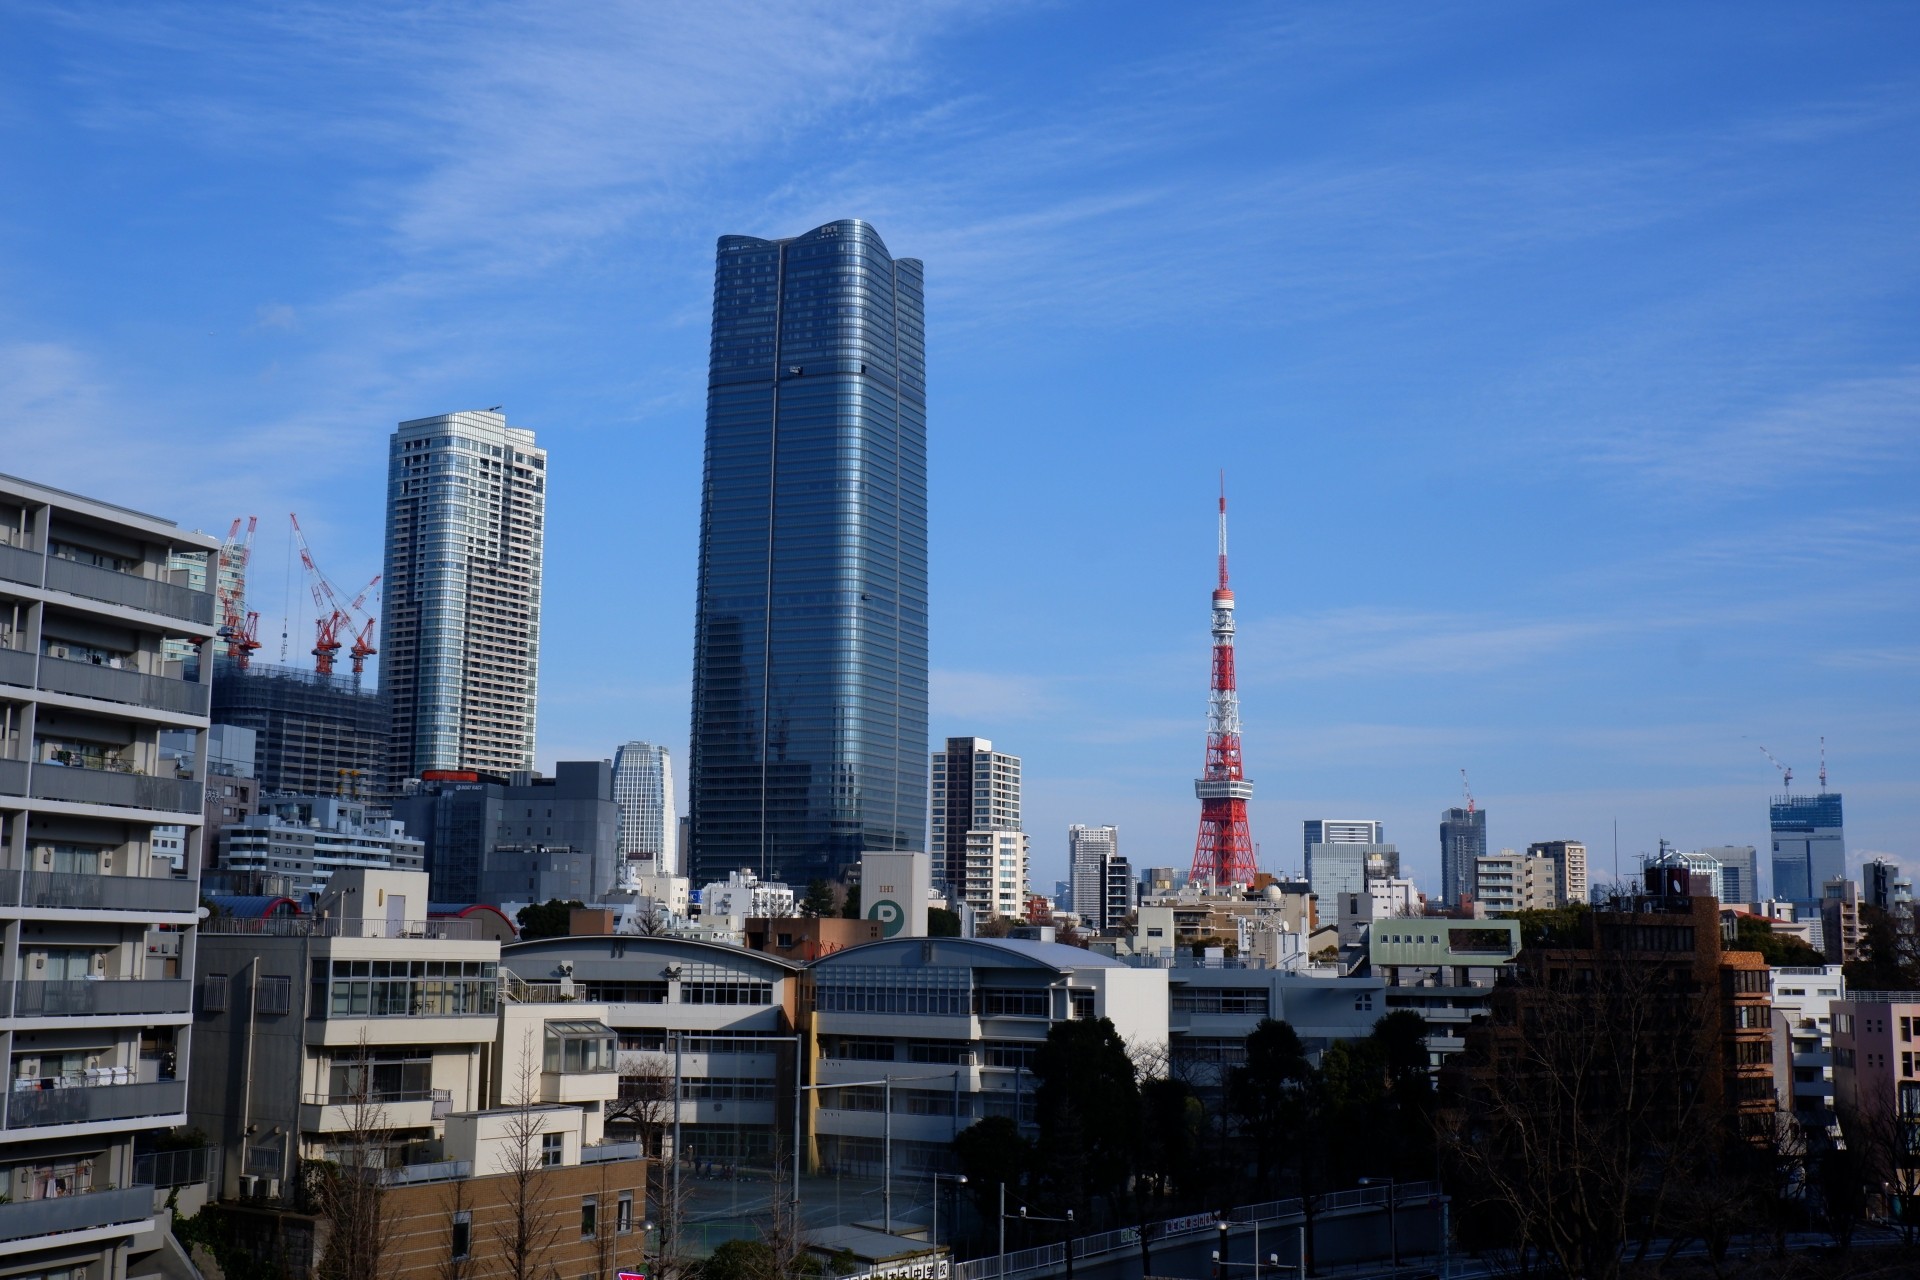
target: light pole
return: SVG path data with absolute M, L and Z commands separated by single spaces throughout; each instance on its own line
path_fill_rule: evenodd
M 959 1185 L 967 1185 L 968 1179 L 964 1173 L 955 1175 L 944 1174 L 936 1171 L 932 1173 L 933 1186 L 932 1207 L 933 1218 L 929 1244 L 936 1250 L 939 1246 L 938 1222 L 940 1199 L 940 1182 L 944 1179 Z
M 1397 1180 L 1390 1176 L 1385 1178 L 1365 1177 L 1358 1179 L 1358 1185 L 1367 1186 L 1385 1184 L 1386 1190 L 1390 1237 L 1391 1261 L 1393 1266 L 1398 1267 L 1400 1263 L 1397 1235 Z
M 871 1080 L 826 1082 L 799 1086 L 799 1091 L 879 1086 L 883 1088 L 883 1221 L 885 1233 L 891 1234 L 891 1088 L 894 1083 L 947 1078 L 945 1074 L 936 1073 L 909 1077 L 890 1076 Z
M 1066 1209 L 1064 1218 L 1059 1218 L 1030 1215 L 1026 1207 L 1022 1206 L 1018 1216 L 1020 1220 L 1063 1224 L 1066 1229 L 1063 1233 L 1063 1243 L 1065 1254 L 1065 1280 L 1073 1280 L 1073 1243 L 1071 1231 L 1074 1220 L 1072 1209 Z M 1004 1253 L 1001 1266 L 1004 1270 Z
M 1223 1218 L 1217 1222 L 1219 1247 L 1213 1251 L 1211 1257 L 1221 1273 L 1234 1266 L 1246 1266 L 1252 1269 L 1255 1280 L 1260 1276 L 1263 1264 L 1269 1270 L 1301 1271 L 1304 1275 L 1304 1253 L 1302 1265 L 1281 1264 L 1278 1253 L 1269 1253 L 1263 1261 L 1259 1252 L 1258 1233 L 1258 1216 L 1251 1219 L 1254 1231 L 1253 1242 L 1253 1260 L 1248 1263 L 1232 1263 L 1228 1257 L 1230 1232 L 1233 1222 Z

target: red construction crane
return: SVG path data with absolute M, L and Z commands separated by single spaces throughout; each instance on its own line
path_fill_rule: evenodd
M 358 620 L 368 599 L 381 579 L 377 573 L 349 603 L 343 604 L 338 590 L 317 565 L 296 514 L 289 513 L 293 535 L 318 615 L 316 621 L 315 672 L 329 677 L 334 671 L 335 657 L 342 646 L 340 632 L 353 634 L 356 627 L 362 627 L 350 651 L 353 672 L 357 677 L 363 672 L 365 659 L 377 653 L 371 640 L 377 620 L 367 613 L 363 626 Z
M 1240 727 L 1234 659 L 1235 603 L 1228 576 L 1227 509 L 1223 475 L 1219 503 L 1218 585 L 1212 594 L 1212 624 L 1213 648 L 1209 727 L 1203 776 L 1195 782 L 1195 794 L 1201 801 L 1201 818 L 1189 880 L 1220 886 L 1253 884 L 1257 874 L 1257 855 L 1250 833 L 1247 806 L 1254 785 L 1243 777 Z
M 227 647 L 227 654 L 243 670 L 248 667 L 252 652 L 262 647 L 257 639 L 259 615 L 245 609 L 246 573 L 258 520 L 256 516 L 245 517 L 245 540 L 240 537 L 243 518 L 236 516 L 216 558 L 212 583 L 220 609 L 222 623 L 220 634 Z
M 1460 770 L 1466 802 L 1466 810 L 1469 815 L 1475 812 L 1475 802 L 1470 787 L 1467 771 L 1464 767 Z
M 1791 768 L 1780 761 L 1766 748 L 1762 744 L 1759 748 L 1763 753 L 1783 775 L 1783 784 L 1786 790 L 1790 792 L 1793 773 Z

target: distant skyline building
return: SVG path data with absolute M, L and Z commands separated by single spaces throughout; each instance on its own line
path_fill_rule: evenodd
M 1072 910 L 1095 928 L 1104 927 L 1107 898 L 1107 879 L 1109 862 L 1119 857 L 1117 826 L 1072 824 L 1068 829 L 1069 883 Z
M 1489 913 L 1550 909 L 1564 904 L 1558 889 L 1560 873 L 1558 864 L 1535 846 L 1523 854 L 1507 848 L 1475 859 L 1475 901 Z
M 530 429 L 511 427 L 501 411 L 460 411 L 400 423 L 390 443 L 379 677 L 391 700 L 391 765 L 397 780 L 430 770 L 475 770 L 502 773 L 533 768 L 542 587 L 547 458 Z
M 745 867 L 766 880 L 799 885 L 851 876 L 865 851 L 907 851 L 919 847 L 927 829 L 928 760 L 927 505 L 923 267 L 916 259 L 895 259 L 869 223 L 842 219 L 782 241 L 729 234 L 718 241 L 708 393 L 689 761 L 692 836 L 685 863 L 696 882 L 720 881 Z
M 233 658 L 213 658 L 212 723 L 251 731 L 253 738 L 252 771 L 260 796 L 291 795 L 386 799 L 393 793 L 395 781 L 390 772 L 391 705 L 386 695 L 371 687 L 361 688 L 349 678 L 320 676 L 312 670 L 254 662 L 244 669 Z
M 1530 843 L 1527 850 L 1528 857 L 1545 858 L 1554 867 L 1553 906 L 1589 903 L 1590 889 L 1587 847 L 1582 842 L 1570 840 L 1551 840 Z
M 1774 898 L 1817 907 L 1821 899 L 1821 887 L 1826 881 L 1846 878 L 1842 801 L 1841 793 L 1824 792 L 1811 795 L 1784 795 L 1773 798 L 1770 808 Z
M 1310 856 L 1311 846 L 1322 843 L 1367 844 L 1385 844 L 1384 823 L 1377 820 L 1351 819 L 1308 819 L 1303 822 L 1303 858 Z
M 482 902 L 485 887 L 502 883 L 488 874 L 491 855 L 496 848 L 509 849 L 508 861 L 524 879 L 529 850 L 541 854 L 579 854 L 587 857 L 583 872 L 597 894 L 611 891 L 619 880 L 618 851 L 621 812 L 614 798 L 610 761 L 557 762 L 553 777 L 541 777 L 522 770 L 512 774 L 429 780 L 393 802 L 392 816 L 405 823 L 406 834 L 423 841 L 434 901 L 467 904 Z
M 929 849 L 934 881 L 952 896 L 998 915 L 1019 914 L 1000 910 L 994 904 L 1004 871 L 1002 851 L 1014 846 L 982 838 L 992 833 L 1022 832 L 1020 757 L 994 750 L 988 738 L 948 737 L 944 750 L 932 754 Z M 1019 842 L 1022 868 L 1020 879 L 1024 889 L 1024 842 Z M 990 857 L 984 855 L 987 848 L 997 851 Z
M 1882 910 L 1912 904 L 1913 894 L 1911 878 L 1900 875 L 1899 864 L 1884 857 L 1875 857 L 1864 864 L 1862 870 L 1863 901 Z
M 1334 843 L 1316 843 L 1307 849 L 1307 877 L 1311 890 L 1325 904 L 1335 904 L 1342 893 L 1367 894 L 1369 881 L 1398 879 L 1400 875 L 1400 856 L 1397 846 L 1388 843 L 1343 841 Z
M 620 853 L 627 858 L 654 859 L 658 864 L 659 874 L 678 874 L 677 849 L 678 828 L 670 752 L 666 746 L 636 740 L 627 742 L 616 750 L 613 766 L 614 796 L 620 810 Z
M 1716 859 L 1720 864 L 1724 902 L 1753 904 L 1762 900 L 1757 873 L 1756 849 L 1753 845 L 1703 847 L 1696 852 Z
M 1471 807 L 1465 808 L 1449 808 L 1443 814 L 1440 826 L 1440 895 L 1447 910 L 1458 907 L 1462 898 L 1471 896 L 1475 891 L 1476 861 L 1488 853 L 1485 809 Z

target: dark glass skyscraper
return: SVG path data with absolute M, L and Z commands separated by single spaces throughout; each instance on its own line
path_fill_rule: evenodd
M 844 219 L 784 241 L 727 235 L 718 244 L 709 387 L 689 769 L 691 824 L 688 865 L 696 886 L 742 868 L 796 885 L 846 874 L 864 851 L 919 848 L 926 824 L 928 727 L 927 528 L 923 273 L 919 260 L 893 259 L 872 226 Z
M 1486 811 L 1475 807 L 1464 809 L 1455 807 L 1444 811 L 1440 825 L 1441 863 L 1441 891 L 1447 909 L 1458 907 L 1462 897 L 1474 895 L 1476 888 L 1476 859 L 1487 854 Z

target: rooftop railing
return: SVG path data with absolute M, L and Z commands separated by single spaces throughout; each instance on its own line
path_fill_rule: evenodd
M 442 919 L 394 921 L 381 919 L 345 919 L 330 917 L 285 917 L 249 918 L 218 916 L 202 922 L 202 934 L 255 936 L 433 940 L 478 940 L 481 936 L 478 922 L 464 919 Z
M 394 1186 L 457 1180 L 472 1176 L 472 1161 L 456 1160 L 407 1165 L 382 1170 L 381 1180 L 385 1185 Z

